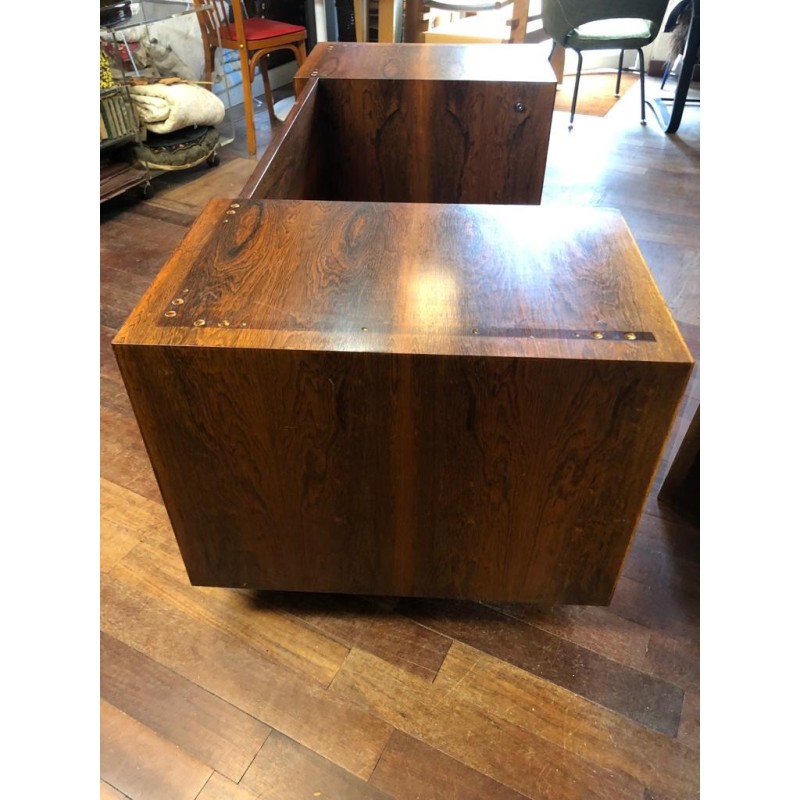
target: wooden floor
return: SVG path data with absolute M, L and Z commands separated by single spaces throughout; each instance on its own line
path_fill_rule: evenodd
M 243 126 L 239 125 L 236 142 L 221 150 L 221 166 L 160 176 L 149 202 L 132 193 L 103 205 L 101 214 L 101 797 L 137 800 L 355 798 L 606 800 L 677 800 L 699 796 L 699 529 L 693 520 L 658 502 L 655 496 L 699 401 L 698 365 L 610 608 L 495 606 L 458 602 L 280 595 L 190 587 L 109 345 L 112 337 L 209 197 L 235 196 L 256 163 L 246 155 Z M 638 125 L 637 91 L 627 93 L 605 118 L 580 116 L 570 134 L 565 113 L 555 115 L 543 203 L 588 204 L 621 208 L 694 355 L 699 360 L 699 109 L 687 108 L 679 135 L 666 137 L 650 114 L 648 127 Z M 271 130 L 263 120 L 258 130 L 261 154 Z M 647 91 L 659 92 L 655 78 Z

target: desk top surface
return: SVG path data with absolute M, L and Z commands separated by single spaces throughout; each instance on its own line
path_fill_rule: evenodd
M 318 44 L 298 71 L 296 77 L 302 81 L 311 77 L 353 79 L 426 80 L 556 83 L 556 77 L 549 63 L 536 45 L 514 44 L 436 44 L 330 43 L 323 42 Z
M 624 220 L 618 212 L 593 208 L 227 199 L 218 198 L 208 204 L 115 338 L 115 345 L 205 346 L 291 350 L 525 357 L 691 363 L 691 357 Z

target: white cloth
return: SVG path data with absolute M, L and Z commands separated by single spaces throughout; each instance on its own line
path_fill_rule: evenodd
M 154 84 L 131 86 L 130 91 L 132 100 L 140 118 L 148 130 L 157 133 L 167 133 L 193 125 L 217 125 L 224 119 L 225 109 L 223 102 L 209 90 L 192 84 Z

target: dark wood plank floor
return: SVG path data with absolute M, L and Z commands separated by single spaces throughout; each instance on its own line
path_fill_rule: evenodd
M 326 798 L 613 800 L 681 800 L 699 795 L 699 530 L 695 521 L 655 497 L 699 402 L 698 363 L 610 608 L 509 606 L 417 600 L 254 593 L 190 587 L 109 345 L 114 334 L 209 197 L 236 195 L 256 163 L 246 155 L 243 126 L 239 123 L 236 142 L 221 150 L 221 166 L 162 175 L 154 182 L 155 196 L 146 202 L 134 192 L 101 207 L 101 606 L 101 797 L 140 800 L 230 800 Z M 569 134 L 566 113 L 555 116 L 543 202 L 608 206 L 622 210 L 693 353 L 699 362 L 699 110 L 688 107 L 678 136 L 666 137 L 653 119 L 641 128 L 635 92 L 626 94 L 606 118 L 580 116 Z M 260 154 L 272 132 L 262 108 L 258 130 Z

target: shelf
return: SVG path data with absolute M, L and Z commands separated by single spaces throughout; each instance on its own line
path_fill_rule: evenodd
M 120 146 L 132 142 L 136 140 L 136 132 L 132 132 L 121 137 L 111 138 L 100 141 L 100 148 L 101 152 L 107 149 Z
M 134 187 L 144 184 L 149 184 L 151 176 L 148 171 L 137 169 L 125 163 L 116 162 L 101 166 L 100 173 L 100 203 L 104 202 Z
M 184 0 L 145 0 L 147 2 L 131 3 L 131 16 L 119 21 L 113 21 L 106 24 L 101 24 L 101 29 L 116 32 L 143 25 L 147 25 L 181 16 L 196 13 L 197 9 L 193 2 Z

